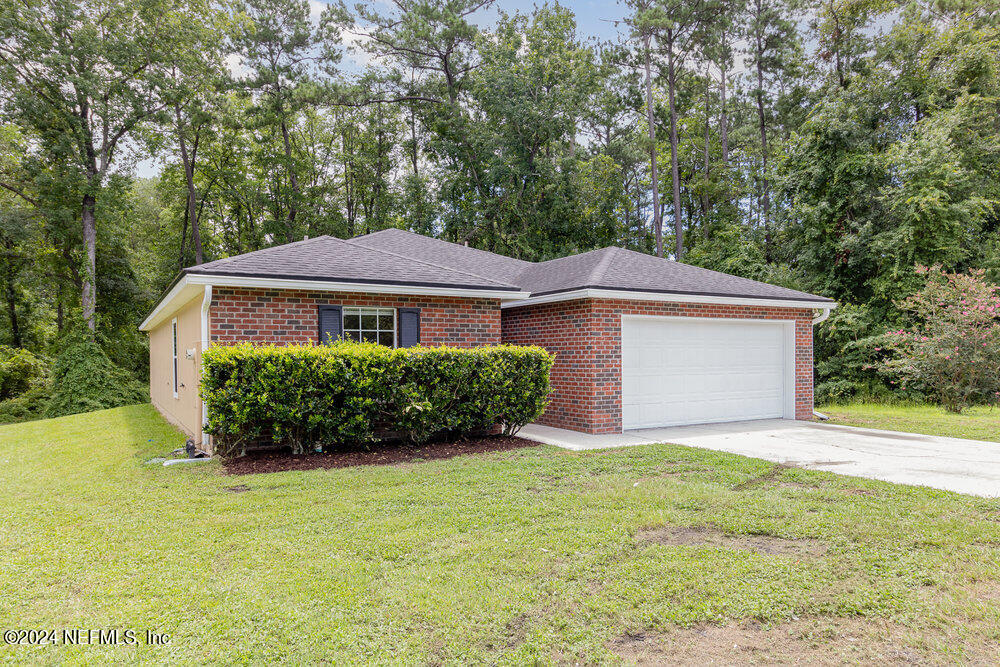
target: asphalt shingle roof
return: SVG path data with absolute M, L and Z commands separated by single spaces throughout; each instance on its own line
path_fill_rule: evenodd
M 498 279 L 453 268 L 426 258 L 398 254 L 386 249 L 368 247 L 364 245 L 327 236 L 322 236 L 201 264 L 184 270 L 189 274 L 199 274 L 354 282 L 518 291 L 517 285 Z
M 588 288 L 695 295 L 833 302 L 827 298 L 680 263 L 616 247 L 611 247 L 538 263 L 523 261 L 397 229 L 390 229 L 347 240 L 324 236 L 211 262 L 186 269 L 186 273 L 324 280 L 366 283 L 425 285 L 458 288 L 526 291 L 535 296 Z

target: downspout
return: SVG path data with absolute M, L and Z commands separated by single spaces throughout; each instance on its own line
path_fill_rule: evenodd
M 828 319 L 831 313 L 831 307 L 822 308 L 822 313 L 812 318 L 812 325 L 814 326 Z M 828 421 L 830 417 L 813 409 L 812 413 L 815 417 L 823 421 Z
M 201 354 L 210 346 L 210 309 L 212 301 L 212 284 L 205 284 L 203 299 L 201 310 Z M 207 448 L 210 444 L 210 436 L 204 429 L 208 422 L 207 407 L 202 399 L 202 419 L 203 425 L 201 441 L 203 447 Z M 201 369 L 199 367 L 199 378 L 200 380 Z M 201 357 L 199 353 L 199 362 L 201 361 Z

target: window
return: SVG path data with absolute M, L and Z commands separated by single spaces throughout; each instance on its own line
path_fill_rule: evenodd
M 373 342 L 390 347 L 396 347 L 396 317 L 395 309 L 389 308 L 371 308 L 343 307 L 343 339 L 361 342 Z
M 173 397 L 178 399 L 178 362 L 177 329 L 177 320 L 173 319 L 171 324 L 172 332 L 172 355 L 173 377 Z

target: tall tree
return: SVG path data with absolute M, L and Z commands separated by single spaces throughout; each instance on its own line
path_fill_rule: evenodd
M 170 48 L 184 48 L 164 31 L 167 16 L 177 8 L 171 0 L 56 0 L 52 2 L 33 1 L 0 4 L 0 81 L 4 90 L 3 103 L 17 119 L 36 132 L 49 152 L 74 166 L 80 181 L 80 219 L 84 255 L 81 300 L 84 321 L 92 333 L 96 326 L 97 281 L 96 270 L 97 229 L 96 208 L 103 187 L 130 139 L 138 138 L 137 131 L 165 107 L 150 76 L 154 65 L 165 62 Z
M 771 216 L 771 198 L 769 174 L 770 162 L 769 129 L 772 110 L 770 91 L 772 79 L 788 69 L 788 60 L 798 36 L 789 7 L 784 0 L 748 0 L 747 7 L 746 37 L 749 44 L 749 59 L 753 72 L 754 82 L 753 95 L 756 107 L 759 144 L 759 208 L 764 234 L 765 257 L 769 262 L 773 255 L 773 234 Z
M 234 44 L 245 72 L 244 83 L 255 97 L 257 108 L 251 112 L 262 126 L 274 126 L 280 138 L 281 152 L 280 166 L 285 179 L 278 189 L 279 195 L 286 211 L 283 222 L 285 240 L 290 243 L 299 235 L 297 217 L 302 203 L 297 152 L 293 144 L 293 131 L 297 113 L 306 105 L 312 71 L 318 57 L 317 38 L 311 18 L 309 0 L 241 0 L 236 9 L 244 20 L 236 34 Z

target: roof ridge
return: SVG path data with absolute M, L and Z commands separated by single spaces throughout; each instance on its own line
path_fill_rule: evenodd
M 460 274 L 488 281 L 500 286 L 520 288 L 516 285 L 508 283 L 492 278 L 459 269 L 438 264 L 424 260 L 402 255 L 380 248 L 373 247 L 362 244 L 352 243 L 352 239 L 345 240 L 341 239 L 334 239 L 339 242 L 372 251 L 411 261 Z
M 409 235 L 443 243 L 465 250 L 492 255 L 503 259 L 530 265 L 537 264 L 538 262 L 512 257 L 491 251 L 473 247 L 433 236 L 424 235 L 413 231 L 396 227 L 390 227 L 378 231 L 356 236 L 345 240 L 349 242 L 387 232 L 402 232 Z
M 600 280 L 606 272 L 611 262 L 617 253 L 618 248 L 614 246 L 610 246 L 604 249 L 608 250 L 591 272 L 589 278 L 592 284 Z

